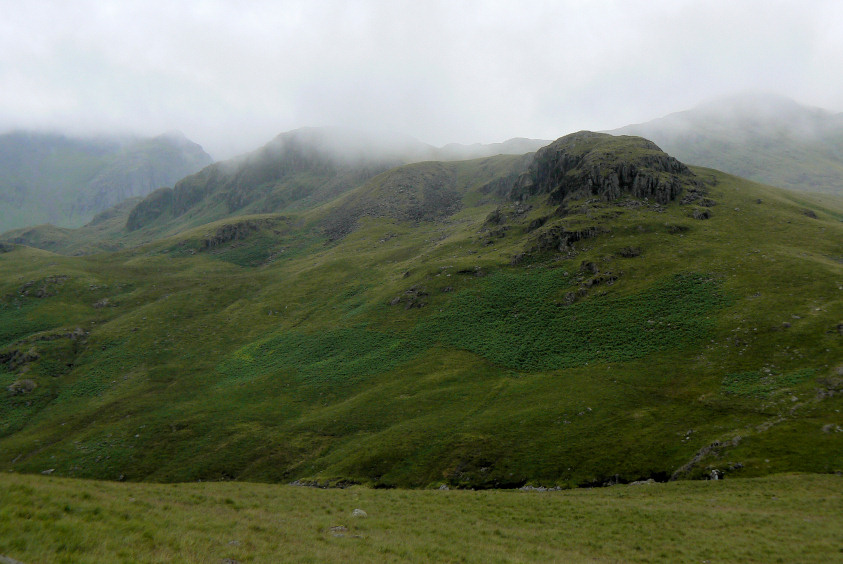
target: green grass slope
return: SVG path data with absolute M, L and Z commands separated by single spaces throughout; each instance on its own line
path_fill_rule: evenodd
M 839 560 L 843 534 L 842 490 L 839 476 L 785 475 L 746 480 L 633 485 L 559 492 L 513 491 L 423 491 L 356 488 L 333 490 L 243 483 L 123 484 L 2 473 L 0 483 L 0 555 L 28 562 L 358 562 L 718 562 L 827 562 Z M 364 510 L 368 517 L 352 517 L 355 508 Z
M 4 245 L 0 264 L 0 469 L 76 477 L 157 481 L 218 480 L 352 482 L 381 486 L 511 487 L 532 484 L 571 486 L 657 479 L 763 475 L 781 471 L 832 472 L 843 470 L 843 205 L 834 198 L 793 194 L 706 169 L 691 169 L 706 196 L 659 203 L 626 195 L 606 200 L 576 190 L 561 201 L 544 193 L 515 201 L 506 197 L 523 167 L 514 156 L 453 163 L 423 163 L 388 172 L 326 204 L 304 212 L 238 216 L 195 228 L 126 251 L 71 258 L 25 247 Z M 344 217 L 343 231 L 331 230 Z

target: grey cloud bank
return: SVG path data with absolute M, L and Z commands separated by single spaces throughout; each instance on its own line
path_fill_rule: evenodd
M 552 2 L 243 2 L 0 2 L 0 128 L 50 128 L 76 133 L 128 131 L 151 135 L 176 128 L 204 146 L 214 157 L 223 158 L 255 148 L 282 131 L 305 126 L 331 125 L 402 132 L 431 144 L 493 142 L 513 137 L 553 138 L 578 129 L 611 129 L 689 108 L 704 100 L 750 89 L 767 91 L 839 112 L 843 106 L 843 3 L 822 0 L 793 2 L 715 1 L 612 2 L 607 0 Z

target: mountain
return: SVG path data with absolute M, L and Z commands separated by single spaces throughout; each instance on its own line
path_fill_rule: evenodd
M 152 138 L 108 137 L 74 138 L 56 134 L 18 131 L 0 135 L 0 231 L 50 222 L 60 227 L 76 227 L 90 220 L 95 215 L 129 198 L 143 196 L 162 186 L 170 186 L 177 180 L 210 164 L 211 159 L 199 146 L 178 133 L 167 134 Z
M 251 480 L 308 484 L 438 487 L 590 486 L 641 480 L 755 476 L 781 472 L 840 472 L 843 466 L 843 200 L 834 196 L 794 193 L 681 162 L 644 138 L 580 132 L 561 138 L 534 153 L 455 161 L 424 161 L 389 167 L 389 154 L 316 148 L 302 133 L 283 136 L 259 152 L 181 180 L 166 196 L 100 218 L 99 226 L 123 224 L 119 249 L 88 256 L 64 256 L 9 241 L 0 246 L 0 468 L 12 471 L 131 481 Z M 136 213 L 137 227 L 130 231 L 121 219 Z
M 225 217 L 231 214 L 260 213 L 305 210 L 330 200 L 399 165 L 429 161 L 450 162 L 504 154 L 521 155 L 535 150 L 547 143 L 528 139 L 514 139 L 503 143 L 465 146 L 453 144 L 437 149 L 408 137 L 393 135 L 386 137 L 339 128 L 305 128 L 284 133 L 257 151 L 225 163 L 219 163 L 178 183 L 172 190 L 164 189 L 152 195 L 134 209 L 128 219 L 128 230 L 134 230 L 163 219 L 178 218 L 186 214 L 201 217 L 203 221 Z
M 203 223 L 233 214 L 256 213 L 308 208 L 331 199 L 361 184 L 370 178 L 398 165 L 423 159 L 428 153 L 429 147 L 410 138 L 396 138 L 385 140 L 354 131 L 336 128 L 306 128 L 281 134 L 259 150 L 225 163 L 218 163 L 177 183 L 172 190 L 167 188 L 158 191 L 136 206 L 128 218 L 127 227 L 132 231 L 153 223 L 188 217 L 199 217 Z
M 81 254 L 121 248 L 151 241 L 159 237 L 235 215 L 262 213 L 299 212 L 318 206 L 360 186 L 376 176 L 400 165 L 438 160 L 448 162 L 463 160 L 470 154 L 493 155 L 506 154 L 523 155 L 519 150 L 537 147 L 538 141 L 521 139 L 488 145 L 474 145 L 458 151 L 453 145 L 438 149 L 409 137 L 393 134 L 375 134 L 342 128 L 303 128 L 281 134 L 258 150 L 228 161 L 216 163 L 175 183 L 173 188 L 160 188 L 141 200 L 130 200 L 100 214 L 78 230 L 42 225 L 11 230 L 0 235 L 0 239 L 65 254 Z
M 676 113 L 645 123 L 627 126 L 610 132 L 614 134 L 639 135 L 652 140 L 665 150 L 687 163 L 714 168 L 757 181 L 793 190 L 843 194 L 843 115 L 801 105 L 788 99 L 770 95 L 753 94 L 727 98 L 710 102 L 688 111 Z

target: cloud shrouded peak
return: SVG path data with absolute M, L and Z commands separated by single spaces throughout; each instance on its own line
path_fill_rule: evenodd
M 763 90 L 836 111 L 843 109 L 843 79 L 831 71 L 843 62 L 843 40 L 834 23 L 843 20 L 843 5 L 834 1 L 782 2 L 578 2 L 495 3 L 395 2 L 236 2 L 168 3 L 152 0 L 144 2 L 7 3 L 0 31 L 0 128 L 56 129 L 73 133 L 122 131 L 151 135 L 176 128 L 220 158 L 248 151 L 291 129 L 328 125 L 365 130 L 401 132 L 430 144 L 496 142 L 515 137 L 552 138 L 580 129 L 603 129 L 645 120 L 694 106 L 698 101 L 752 88 Z

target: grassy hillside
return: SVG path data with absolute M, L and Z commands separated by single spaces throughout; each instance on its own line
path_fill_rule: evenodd
M 353 482 L 381 486 L 511 487 L 532 484 L 571 486 L 654 479 L 763 475 L 781 471 L 832 472 L 843 470 L 843 299 L 843 204 L 830 197 L 806 197 L 705 169 L 692 168 L 695 182 L 667 204 L 622 194 L 611 200 L 576 189 L 561 201 L 554 191 L 512 201 L 508 196 L 524 166 L 515 156 L 451 163 L 422 163 L 387 172 L 334 200 L 304 212 L 235 216 L 124 251 L 74 258 L 6 244 L 0 258 L 0 380 L 0 468 L 88 478 L 165 481 L 218 480 Z
M 27 562 L 326 562 L 510 562 L 514 561 L 699 562 L 826 562 L 838 560 L 843 542 L 842 484 L 840 476 L 790 475 L 755 479 L 636 485 L 560 492 L 448 491 L 375 490 L 363 488 L 333 490 L 239 483 L 202 483 L 165 485 L 108 483 L 2 473 L 0 485 L 0 554 Z M 355 508 L 364 510 L 368 517 L 352 517 Z

